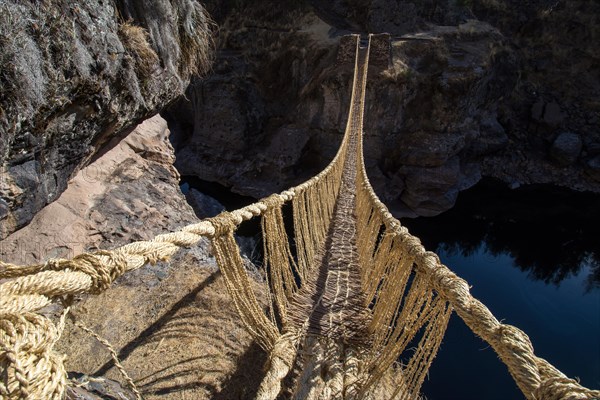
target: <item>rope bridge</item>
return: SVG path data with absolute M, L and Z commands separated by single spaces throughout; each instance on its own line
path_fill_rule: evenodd
M 56 300 L 69 300 L 75 294 L 103 292 L 123 273 L 160 260 L 167 260 L 181 248 L 195 246 L 203 236 L 211 239 L 217 261 L 241 321 L 253 338 L 269 355 L 264 376 L 257 393 L 257 400 L 274 399 L 281 395 L 297 399 L 416 399 L 429 367 L 442 341 L 451 313 L 455 312 L 473 332 L 492 346 L 527 399 L 590 399 L 600 397 L 600 392 L 584 388 L 535 354 L 527 335 L 514 326 L 501 324 L 483 304 L 470 295 L 468 284 L 449 270 L 393 217 L 373 191 L 365 171 L 362 148 L 363 116 L 370 41 L 364 48 L 356 35 L 356 57 L 351 105 L 345 135 L 335 158 L 323 171 L 305 183 L 240 209 L 189 225 L 176 232 L 156 236 L 153 240 L 132 243 L 113 250 L 81 254 L 71 259 L 53 259 L 41 264 L 23 266 L 0 262 L 0 364 L 0 396 L 4 399 L 61 399 L 68 383 L 62 355 L 53 350 L 64 326 L 64 314 L 57 324 L 38 311 Z M 264 248 L 265 291 L 268 295 L 270 305 L 266 310 L 260 305 L 251 287 L 234 235 L 240 223 L 255 218 L 261 218 Z M 285 226 L 283 209 L 290 206 L 293 211 L 293 233 Z

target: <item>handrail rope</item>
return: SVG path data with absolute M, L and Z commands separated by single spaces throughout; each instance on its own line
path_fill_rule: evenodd
M 157 261 L 169 259 L 179 248 L 195 245 L 201 238 L 224 234 L 216 231 L 214 226 L 222 226 L 221 220 L 232 220 L 235 228 L 243 222 L 262 215 L 270 206 L 275 207 L 290 201 L 296 196 L 325 178 L 338 163 L 343 162 L 349 136 L 348 125 L 341 144 L 333 160 L 320 173 L 301 184 L 277 194 L 273 194 L 252 204 L 230 212 L 224 212 L 217 216 L 188 225 L 176 231 L 158 235 L 148 241 L 138 241 L 110 250 L 83 253 L 70 259 L 51 259 L 39 264 L 19 265 L 0 261 L 0 279 L 15 278 L 22 278 L 43 272 L 63 272 L 46 274 L 45 278 L 52 282 L 68 279 L 68 275 L 76 281 L 80 281 L 79 285 L 69 285 L 69 289 L 57 290 L 48 287 L 42 292 L 54 296 L 88 292 L 97 293 L 107 288 L 113 280 L 126 271 L 138 268 L 148 262 L 153 263 Z M 0 293 L 7 295 L 35 295 L 36 291 L 44 288 L 39 285 L 35 285 L 28 278 L 17 281 L 11 281 L 0 284 Z M 87 281 L 78 271 L 82 272 L 92 277 L 92 282 Z M 42 308 L 48 303 L 40 302 L 31 310 Z M 7 305 L 0 299 L 0 311 Z M 355 74 L 358 61 L 355 59 Z M 28 302 L 33 305 L 33 298 Z
M 274 400 L 279 394 L 281 390 L 281 381 L 289 372 L 293 366 L 293 362 L 295 358 L 298 344 L 300 340 L 300 334 L 305 331 L 306 327 L 300 329 L 296 327 L 286 326 L 284 331 L 276 341 L 270 354 L 268 364 L 265 375 L 259 386 L 256 397 L 257 400 Z M 353 118 L 353 106 L 356 100 L 357 82 L 359 79 L 359 63 L 360 39 L 359 35 L 354 35 L 356 42 L 356 53 L 350 107 L 350 111 L 342 143 L 335 158 L 329 166 L 333 167 L 334 163 L 342 163 L 342 167 L 346 160 L 351 138 L 355 133 L 353 130 L 354 125 Z M 304 183 L 308 186 L 311 185 L 312 179 Z M 298 187 L 300 191 L 306 190 L 301 185 Z M 312 184 L 316 184 L 319 180 L 315 180 Z M 316 176 L 326 176 L 322 173 Z
M 33 295 L 37 293 L 45 293 L 54 297 L 85 292 L 98 293 L 104 290 L 119 276 L 126 271 L 138 268 L 148 262 L 155 263 L 160 260 L 168 260 L 179 248 L 193 246 L 203 237 L 211 237 L 226 233 L 217 229 L 218 226 L 226 226 L 220 222 L 227 220 L 232 221 L 234 229 L 243 222 L 262 215 L 271 207 L 275 207 L 291 200 L 297 195 L 325 177 L 340 159 L 339 151 L 333 161 L 318 175 L 295 187 L 270 196 L 248 206 L 191 224 L 173 232 L 158 235 L 149 240 L 133 242 L 113 249 L 82 253 L 70 259 L 50 259 L 43 263 L 24 265 L 19 265 L 0 261 L 0 279 L 17 278 L 0 284 L 0 292 L 3 296 L 0 300 L 0 312 L 6 308 L 6 295 Z M 47 281 L 44 285 L 29 277 L 42 273 Z M 64 280 L 67 287 L 54 287 L 49 283 Z M 69 279 L 82 282 L 75 284 L 65 282 Z M 46 305 L 41 303 L 31 310 L 42 308 Z M 86 275 L 91 277 L 90 282 L 81 276 Z
M 169 259 L 182 247 L 187 247 L 197 244 L 203 237 L 218 238 L 231 235 L 242 222 L 263 214 L 272 207 L 278 207 L 316 185 L 335 171 L 339 170 L 339 164 L 343 163 L 348 146 L 348 136 L 347 131 L 335 156 L 323 171 L 298 186 L 270 196 L 248 206 L 185 226 L 177 231 L 158 235 L 151 240 L 134 242 L 114 249 L 83 253 L 71 259 L 51 259 L 39 264 L 19 265 L 0 261 L 0 279 L 7 281 L 0 283 L 0 358 L 5 358 L 2 369 L 11 367 L 14 371 L 4 382 L 0 382 L 0 395 L 14 398 L 16 389 L 20 398 L 28 398 L 31 394 L 38 397 L 57 399 L 61 397 L 65 387 L 66 375 L 63 364 L 63 356 L 53 350 L 55 341 L 50 339 L 43 342 L 37 356 L 41 360 L 47 360 L 48 366 L 45 370 L 50 375 L 43 377 L 36 371 L 31 377 L 38 385 L 32 388 L 28 378 L 28 370 L 32 365 L 21 365 L 21 359 L 27 363 L 38 362 L 26 354 L 19 355 L 21 345 L 16 344 L 15 340 L 25 343 L 56 331 L 54 324 L 48 318 L 32 313 L 50 304 L 53 299 L 83 293 L 99 293 L 108 288 L 113 281 L 127 271 L 139 268 L 145 264 Z M 270 346 L 275 340 L 273 336 L 265 335 L 265 346 Z M 19 339 L 14 335 L 21 330 L 30 336 Z M 18 328 L 24 323 L 28 324 L 26 329 Z M 27 323 L 24 316 L 32 320 Z
M 468 283 L 454 273 L 440 261 L 436 254 L 425 250 L 418 238 L 412 235 L 408 231 L 389 211 L 376 195 L 366 175 L 363 159 L 360 173 L 364 175 L 363 186 L 370 196 L 374 207 L 381 215 L 387 229 L 403 241 L 408 251 L 415 259 L 416 269 L 427 276 L 438 293 L 447 299 L 457 314 L 474 333 L 491 345 L 507 366 L 516 383 L 527 399 L 542 399 L 557 400 L 562 399 L 565 392 L 582 396 L 571 399 L 591 399 L 600 396 L 600 391 L 585 388 L 576 381 L 568 378 L 545 360 L 535 355 L 531 341 L 523 331 L 511 325 L 500 323 L 486 306 L 470 294 Z
M 80 260 L 86 260 L 95 266 L 106 264 L 108 258 L 113 257 L 119 253 L 128 257 L 124 271 L 138 268 L 146 262 L 156 262 L 153 254 L 164 254 L 167 258 L 174 254 L 170 246 L 183 247 L 194 245 L 203 237 L 210 237 L 224 233 L 215 231 L 215 227 L 222 219 L 231 219 L 236 227 L 243 222 L 264 214 L 269 208 L 278 206 L 289 201 L 327 176 L 343 157 L 347 146 L 347 135 L 345 135 L 342 143 L 333 160 L 318 174 L 303 183 L 279 193 L 273 194 L 252 204 L 230 212 L 224 212 L 215 217 L 205 219 L 197 223 L 190 224 L 173 232 L 158 235 L 149 240 L 133 242 L 111 250 L 83 253 L 70 259 L 51 259 L 43 263 L 35 264 L 19 265 L 0 261 L 0 279 L 20 277 L 36 274 L 45 271 L 57 271 L 71 269 L 76 271 L 82 269 L 89 273 L 89 269 L 81 265 Z M 84 287 L 79 290 L 87 291 Z M 0 291 L 4 286 L 0 285 Z

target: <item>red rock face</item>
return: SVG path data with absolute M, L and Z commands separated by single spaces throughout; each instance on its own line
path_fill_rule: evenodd
M 101 294 L 78 299 L 70 314 L 112 344 L 129 375 L 134 379 L 145 398 L 162 399 L 252 398 L 251 391 L 260 381 L 265 354 L 251 344 L 250 336 L 239 324 L 239 316 L 232 303 L 207 241 L 181 252 L 169 262 L 146 265 L 123 276 Z M 86 250 L 108 249 L 169 232 L 198 220 L 179 189 L 179 175 L 172 165 L 173 151 L 169 143 L 166 122 L 158 115 L 141 124 L 123 140 L 115 139 L 111 149 L 77 173 L 61 196 L 38 213 L 30 224 L 0 241 L 0 259 L 7 262 L 28 263 L 44 261 L 52 257 L 72 257 Z M 67 355 L 66 370 L 97 376 L 103 376 L 123 382 L 120 375 L 114 375 L 110 356 L 106 348 L 69 320 L 60 341 L 56 344 L 57 351 Z M 101 378 L 70 393 L 88 399 L 119 397 L 116 393 L 128 394 L 127 390 Z M 62 309 L 58 303 L 43 311 L 47 314 L 58 315 Z M 259 299 L 264 299 L 257 283 L 253 281 Z M 89 390 L 100 396 L 89 395 Z
M 0 256 L 3 261 L 21 264 L 34 263 L 53 257 L 72 257 L 89 249 L 113 247 L 138 240 L 149 239 L 160 232 L 175 229 L 197 219 L 178 188 L 179 175 L 172 165 L 174 157 L 169 143 L 166 122 L 157 115 L 140 125 L 122 141 L 114 139 L 113 147 L 96 160 L 76 174 L 70 182 L 68 188 L 52 203 L 42 209 L 29 225 L 0 241 Z

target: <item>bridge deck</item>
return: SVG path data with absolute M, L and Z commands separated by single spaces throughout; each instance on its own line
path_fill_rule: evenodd
M 357 146 L 362 130 L 362 108 L 365 73 L 367 66 L 367 48 L 360 48 L 358 63 L 359 67 L 358 80 L 354 90 L 351 119 L 348 129 L 352 130 L 339 194 L 326 240 L 319 252 L 315 263 L 318 273 L 311 274 L 311 279 L 307 281 L 296 295 L 290 305 L 289 316 L 296 326 L 303 326 L 307 333 L 334 338 L 344 343 L 367 344 L 369 340 L 367 329 L 370 314 L 365 304 L 365 296 L 362 291 L 357 247 L 356 204 Z

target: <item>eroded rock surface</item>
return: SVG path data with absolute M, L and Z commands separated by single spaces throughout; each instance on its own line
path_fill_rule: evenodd
M 183 93 L 192 73 L 202 73 L 208 69 L 211 50 L 211 25 L 202 6 L 193 0 L 111 1 L 86 0 L 75 2 L 59 0 L 48 2 L 2 1 L 0 7 L 0 239 L 27 224 L 40 209 L 57 198 L 66 187 L 69 179 L 92 158 L 99 148 L 113 137 L 122 136 L 140 121 L 152 115 Z

